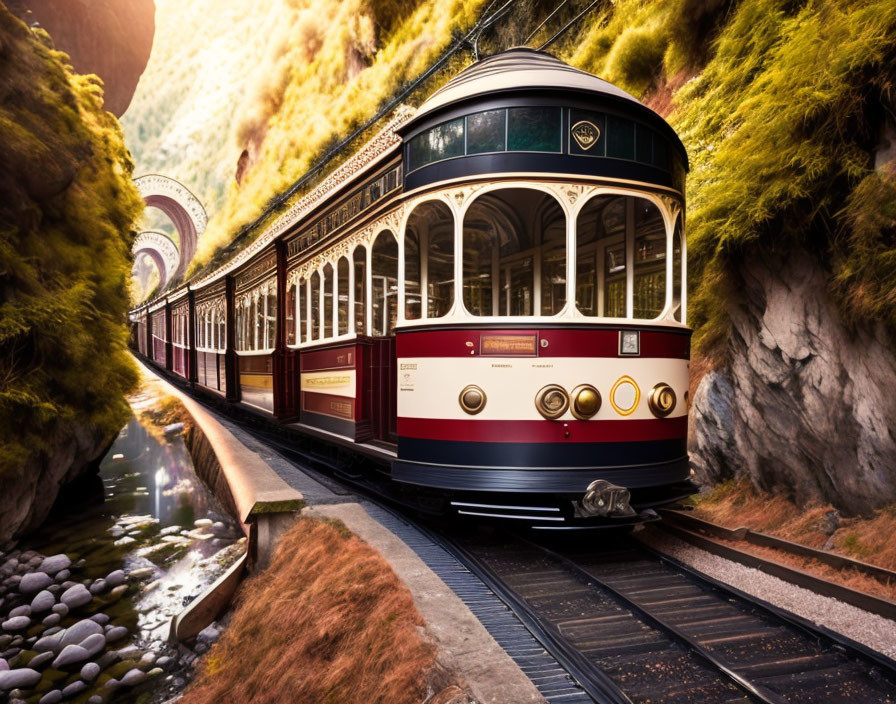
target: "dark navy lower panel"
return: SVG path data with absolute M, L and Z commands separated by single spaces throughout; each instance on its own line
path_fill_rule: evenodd
M 400 460 L 448 465 L 492 466 L 505 467 L 551 467 L 564 468 L 587 467 L 612 467 L 666 462 L 687 455 L 685 438 L 674 439 L 628 442 L 565 443 L 561 442 L 537 443 L 449 441 L 399 437 L 398 454 Z
M 308 411 L 301 411 L 300 422 L 310 426 L 331 432 L 351 439 L 355 439 L 355 423 L 350 421 Z
M 688 478 L 690 471 L 687 455 L 668 462 L 644 465 L 582 468 L 527 468 L 436 465 L 397 460 L 392 464 L 392 479 L 400 482 L 441 489 L 501 492 L 545 493 L 582 493 L 593 480 L 602 479 L 627 488 L 637 488 L 657 486 L 679 482 Z

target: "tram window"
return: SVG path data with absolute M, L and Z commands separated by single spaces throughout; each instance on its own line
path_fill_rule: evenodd
M 437 318 L 445 316 L 453 306 L 454 290 L 454 218 L 448 206 L 442 203 L 430 203 L 422 215 L 428 219 L 428 229 L 425 249 L 426 255 L 426 271 L 425 286 L 427 297 L 427 318 Z
M 372 334 L 376 336 L 388 336 L 393 334 L 397 316 L 398 270 L 398 247 L 396 239 L 390 231 L 386 230 L 379 234 L 374 244 L 372 254 L 372 303 L 373 317 Z
M 404 238 L 404 282 L 405 316 L 406 320 L 417 320 L 422 317 L 421 302 L 421 246 L 417 227 L 412 227 L 409 221 Z
M 650 129 L 640 124 L 636 124 L 636 161 L 647 164 L 652 163 L 653 141 L 653 134 Z
M 486 111 L 466 116 L 466 154 L 473 154 L 505 151 L 506 147 L 506 109 Z
M 603 195 L 591 199 L 580 211 L 576 224 L 577 263 L 576 268 L 576 305 L 583 316 L 626 317 L 626 293 L 627 277 L 625 252 L 627 209 L 627 196 Z
M 633 160 L 635 155 L 635 124 L 628 120 L 611 115 L 607 115 L 607 156 L 610 157 Z
M 634 318 L 651 319 L 658 317 L 665 307 L 666 291 L 666 233 L 663 219 L 658 207 L 646 199 L 636 198 L 634 202 Z
M 409 168 L 412 170 L 429 163 L 453 157 L 464 155 L 464 122 L 463 117 L 444 123 L 422 133 L 411 140 L 408 149 Z
M 355 330 L 357 334 L 366 334 L 366 326 L 365 324 L 366 316 L 366 250 L 363 246 L 357 246 L 353 254 L 354 278 L 354 285 L 355 289 L 354 302 Z
M 226 321 L 223 308 L 223 305 L 218 312 L 218 344 L 217 349 L 222 350 L 226 350 L 227 346 L 226 335 Z
M 676 224 L 673 236 L 672 286 L 672 314 L 675 321 L 683 322 L 682 307 L 682 228 L 680 217 Z
M 465 215 L 463 233 L 463 303 L 471 314 L 479 316 L 509 316 L 554 315 L 565 305 L 565 261 L 565 215 L 554 197 L 531 189 L 505 189 L 483 195 L 474 202 Z
M 297 292 L 295 283 L 291 283 L 288 287 L 287 291 L 286 310 L 287 345 L 296 345 L 296 307 L 297 309 L 296 296 Z
M 311 277 L 310 298 L 311 320 L 311 340 L 319 340 L 321 336 L 320 303 L 321 281 L 319 272 L 314 272 Z
M 341 257 L 338 262 L 337 275 L 338 287 L 337 285 L 338 303 L 338 335 L 348 334 L 349 322 L 349 274 L 350 266 L 347 258 Z
M 522 107 L 508 109 L 508 130 L 507 147 L 509 151 L 526 151 L 557 152 L 561 151 L 561 107 Z
M 308 328 L 309 324 L 308 307 L 309 298 L 308 293 L 308 283 L 307 279 L 303 279 L 299 282 L 298 289 L 298 299 L 297 322 L 299 333 L 299 340 L 303 343 L 308 342 Z
M 323 333 L 324 337 L 332 337 L 334 333 L 333 323 L 334 303 L 334 286 L 335 282 L 334 277 L 335 273 L 332 265 L 328 263 L 324 266 L 323 275 Z
M 654 135 L 653 165 L 665 170 L 669 170 L 669 163 L 668 146 L 665 140 L 658 135 Z M 683 172 L 683 167 L 680 168 Z
M 276 286 L 271 286 L 268 290 L 265 296 L 266 305 L 265 312 L 265 340 L 264 349 L 273 349 L 276 345 L 277 324 L 278 292 Z

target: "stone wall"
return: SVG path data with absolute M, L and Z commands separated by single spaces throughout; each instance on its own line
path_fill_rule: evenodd
M 762 490 L 783 492 L 801 504 L 817 500 L 829 502 L 847 514 L 860 514 L 896 501 L 896 356 L 884 330 L 847 329 L 827 293 L 827 275 L 813 256 L 804 249 L 750 256 L 741 263 L 736 274 L 741 280 L 739 299 L 730 305 L 732 330 L 728 343 L 728 361 L 705 375 L 695 393 L 691 416 L 690 447 L 694 469 L 701 481 L 713 483 L 738 475 L 747 475 Z

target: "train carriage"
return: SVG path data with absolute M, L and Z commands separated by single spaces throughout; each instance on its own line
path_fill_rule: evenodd
M 635 521 L 644 510 L 691 493 L 686 447 L 690 329 L 686 325 L 684 187 L 687 159 L 682 143 L 663 119 L 621 90 L 542 52 L 517 48 L 483 60 L 460 73 L 412 113 L 400 111 L 389 126 L 231 262 L 187 286 L 194 297 L 198 385 L 227 393 L 230 399 L 305 434 L 375 459 L 404 492 L 436 497 L 457 513 L 523 519 L 550 529 Z M 167 306 L 177 321 L 177 303 Z

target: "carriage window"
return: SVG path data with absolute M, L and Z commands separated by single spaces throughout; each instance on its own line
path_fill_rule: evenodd
M 297 296 L 296 285 L 294 282 L 288 286 L 286 304 L 286 319 L 287 345 L 296 345 L 296 314 L 297 304 L 296 300 Z
M 409 144 L 409 168 L 412 170 L 429 163 L 453 157 L 464 155 L 464 121 L 462 117 L 442 124 L 428 130 L 413 138 Z
M 637 161 L 648 164 L 652 162 L 653 146 L 653 134 L 650 129 L 640 124 L 636 124 L 636 152 L 635 157 Z
M 305 278 L 299 282 L 298 291 L 298 308 L 297 317 L 300 341 L 304 343 L 308 341 L 309 312 L 308 305 L 309 301 L 308 290 L 308 282 Z
M 626 289 L 627 281 L 625 251 L 627 204 L 626 196 L 605 195 L 592 198 L 579 213 L 576 225 L 576 244 L 577 248 L 576 303 L 580 313 L 589 316 L 614 317 L 626 317 Z
M 321 299 L 321 280 L 319 272 L 312 273 L 310 291 L 310 308 L 311 330 L 311 340 L 319 340 L 321 337 L 321 322 L 320 317 Z
M 417 228 L 411 227 L 410 222 L 405 232 L 404 243 L 404 272 L 405 318 L 409 320 L 416 320 L 422 318 L 421 301 L 421 250 L 419 233 Z
M 374 244 L 372 254 L 372 303 L 373 317 L 372 334 L 378 336 L 387 336 L 393 334 L 397 316 L 398 270 L 397 262 L 398 256 L 398 248 L 396 239 L 390 231 L 386 230 L 380 233 Z
M 222 351 L 227 349 L 226 333 L 226 320 L 224 306 L 220 305 L 218 311 L 218 316 L 217 320 L 218 330 L 218 345 L 217 349 L 222 350 Z
M 464 220 L 463 237 L 463 300 L 468 312 L 478 316 L 512 316 L 555 315 L 562 309 L 566 298 L 565 216 L 560 206 L 552 196 L 532 189 L 506 189 L 481 196 L 468 210 Z
M 324 337 L 332 337 L 334 333 L 333 322 L 335 281 L 334 277 L 335 273 L 331 263 L 324 266 L 323 281 L 323 321 Z
M 366 249 L 361 246 L 355 248 L 353 255 L 354 279 L 355 332 L 358 334 L 366 334 L 366 328 L 365 324 L 366 316 Z
M 673 239 L 672 284 L 672 314 L 674 319 L 679 322 L 683 322 L 682 299 L 682 229 L 681 218 L 679 217 L 674 230 Z
M 666 265 L 667 247 L 665 227 L 662 216 L 656 205 L 645 199 L 634 199 L 634 318 L 651 319 L 658 317 L 665 307 L 666 293 Z
M 266 295 L 265 324 L 265 342 L 264 349 L 273 349 L 276 345 L 278 300 L 278 293 L 276 284 L 272 284 L 268 290 Z
M 504 151 L 506 147 L 506 110 L 501 109 L 481 112 L 466 117 L 466 130 L 467 154 L 472 154 Z
M 633 160 L 635 156 L 635 124 L 628 120 L 611 115 L 607 115 L 607 156 L 624 159 Z
M 347 334 L 349 325 L 349 272 L 350 266 L 347 258 L 341 257 L 338 262 L 337 278 L 338 282 L 337 290 L 338 292 L 338 335 Z
M 526 107 L 524 108 L 509 108 L 508 113 L 508 126 L 507 147 L 508 151 L 528 151 L 557 152 L 561 151 L 561 107 Z

